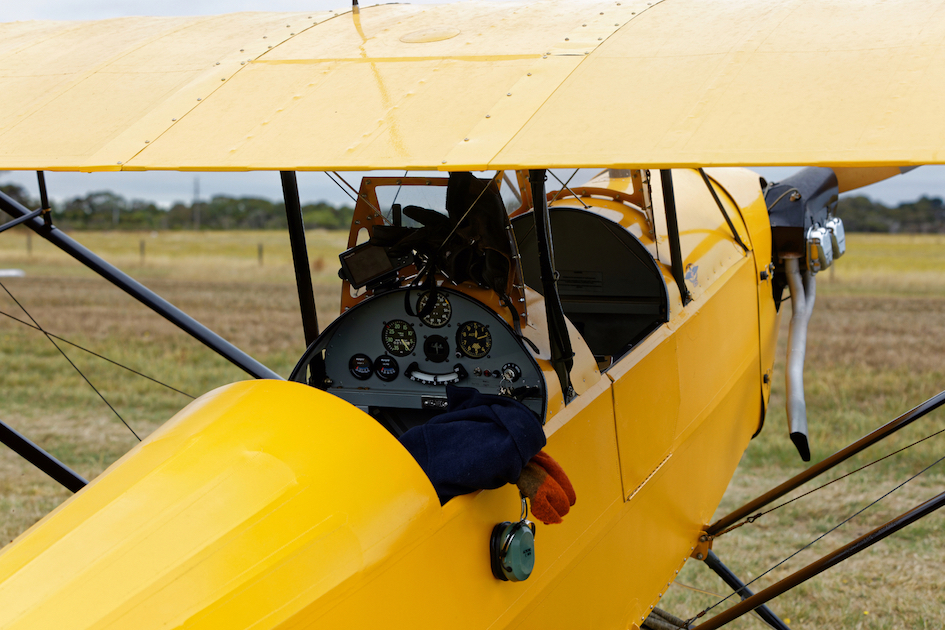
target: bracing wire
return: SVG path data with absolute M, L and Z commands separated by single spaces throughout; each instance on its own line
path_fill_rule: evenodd
M 4 316 L 28 327 L 38 331 L 43 332 L 49 336 L 105 361 L 164 387 L 194 400 L 194 396 L 145 374 L 86 348 L 73 342 L 61 337 L 43 330 L 36 326 L 5 312 L 0 311 L 0 316 Z
M 945 429 L 941 429 L 908 445 L 870 462 L 839 477 L 810 490 L 800 495 L 764 511 L 758 513 L 747 518 L 743 521 L 724 530 L 713 536 L 713 540 L 718 538 L 723 535 L 746 524 L 753 523 L 761 517 L 798 500 L 869 467 L 919 444 L 940 434 L 945 433 Z
M 325 175 L 335 184 L 355 203 L 357 203 L 357 198 L 346 188 L 339 182 L 333 178 L 329 172 L 325 171 Z
M 140 437 L 101 393 L 68 356 L 56 342 L 51 335 L 47 333 L 5 286 L 1 281 L 0 286 L 26 315 L 33 323 L 46 337 L 59 352 L 70 364 L 93 390 L 99 397 L 139 441 L 141 441 Z
M 855 518 L 890 495 L 944 460 L 945 455 L 890 490 L 816 538 L 747 583 L 743 588 L 747 587 L 784 564 L 796 556 Z M 689 619 L 686 623 L 691 623 L 739 593 L 739 589 L 711 606 L 704 609 L 695 616 Z
M 549 170 L 548 169 L 548 173 L 552 175 L 562 186 L 564 190 L 565 188 L 585 209 L 590 208 L 583 200 L 568 187 L 567 183 L 563 182 L 553 171 Z M 574 173 L 568 178 L 568 184 L 574 176 L 578 172 L 577 168 Z M 555 199 L 558 197 L 556 195 Z

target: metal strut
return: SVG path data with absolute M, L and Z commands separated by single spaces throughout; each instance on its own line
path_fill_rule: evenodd
M 0 420 L 0 441 L 12 450 L 65 487 L 74 493 L 78 491 L 88 484 L 86 480 L 24 436 L 5 423 Z
M 731 588 L 744 600 L 754 595 L 754 594 L 718 557 L 712 550 L 709 550 L 704 562 L 713 571 Z M 768 625 L 777 630 L 790 630 L 789 626 L 783 621 L 769 608 L 763 604 L 758 607 L 756 611 L 759 615 Z
M 540 274 L 543 290 L 547 319 L 552 364 L 559 378 L 562 394 L 566 403 L 570 401 L 574 395 L 570 380 L 574 354 L 571 345 L 565 317 L 556 284 L 557 274 L 554 267 L 552 231 L 545 189 L 546 170 L 542 169 L 529 170 L 529 179 L 533 201 Z
M 47 226 L 37 218 L 26 220 L 24 225 L 87 267 L 175 325 L 189 335 L 254 377 L 283 380 L 281 376 L 236 347 L 117 268 L 102 259 L 55 227 Z M 29 210 L 7 195 L 0 193 L 0 209 L 17 219 L 30 214 Z
M 672 176 L 672 171 L 668 169 L 661 169 L 660 172 L 670 249 L 672 273 L 678 287 L 683 306 L 687 305 L 692 299 L 685 282 L 685 274 L 682 258 Z
M 914 522 L 945 506 L 945 493 L 941 493 L 932 499 L 888 522 L 783 579 L 701 624 L 695 627 L 695 630 L 714 630 L 723 626 L 787 591 L 834 566 Z
M 901 429 L 945 404 L 945 390 L 929 399 L 892 421 L 878 428 L 831 456 L 781 484 L 770 491 L 744 505 L 706 528 L 706 533 L 710 536 L 714 536 L 763 507 L 782 497 L 810 480 L 829 470 L 870 446 Z

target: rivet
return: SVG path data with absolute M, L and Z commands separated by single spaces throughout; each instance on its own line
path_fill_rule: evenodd
M 444 160 L 443 159 L 442 164 L 446 164 L 447 162 L 448 161 Z
M 586 24 L 582 24 L 582 27 L 586 27 L 588 25 Z
M 201 101 L 203 99 L 201 98 L 197 98 L 197 101 Z
M 177 121 L 177 118 L 173 118 L 172 121 L 172 122 Z
M 150 142 L 149 140 L 146 140 L 144 141 L 146 144 Z
M 240 52 L 244 52 L 244 49 L 240 49 Z
M 619 23 L 615 23 L 614 25 L 615 27 L 619 27 L 620 26 Z
M 527 73 L 527 76 L 532 76 L 532 73 L 528 72 L 530 73 Z
M 266 48 L 271 49 L 272 49 L 272 46 L 270 45 Z
M 600 12 L 600 15 L 604 15 L 604 12 Z
M 602 37 L 600 37 L 599 36 L 598 41 L 602 41 Z
M 631 12 L 631 15 L 635 15 L 636 13 L 635 12 Z
M 507 96 L 511 96 L 513 94 L 511 93 L 507 93 Z
M 263 36 L 263 39 L 266 39 L 267 37 L 268 36 Z
M 120 161 L 116 163 L 118 164 L 116 165 L 122 165 L 122 162 Z
M 488 114 L 484 117 L 489 118 L 491 117 L 491 114 Z
M 220 62 L 216 62 L 215 65 L 219 66 L 220 64 Z
M 467 138 L 464 138 L 464 142 L 468 142 L 469 140 L 468 136 Z
M 661 598 L 662 597 L 662 593 L 659 593 L 658 596 L 659 597 Z
M 296 34 L 294 33 L 290 33 L 290 36 L 294 36 Z
M 245 65 L 246 62 L 241 62 L 241 65 Z
M 652 609 L 655 607 L 652 605 L 650 605 L 650 609 Z
M 569 41 L 569 38 L 565 38 L 565 41 Z
M 221 78 L 221 81 L 225 82 L 226 79 L 225 78 Z
M 307 19 L 312 19 L 312 16 L 307 16 Z

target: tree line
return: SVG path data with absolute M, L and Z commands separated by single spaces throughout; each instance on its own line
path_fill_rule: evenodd
M 83 230 L 168 230 L 287 229 L 284 203 L 254 197 L 233 197 L 218 195 L 205 202 L 188 203 L 178 202 L 169 209 L 163 209 L 148 201 L 130 200 L 109 191 L 98 191 L 60 203 L 53 203 L 53 222 L 61 228 Z M 839 200 L 837 214 L 843 221 L 847 232 L 920 233 L 945 233 L 945 205 L 941 198 L 923 196 L 919 200 L 890 207 L 863 196 L 850 196 Z M 348 206 L 333 206 L 326 201 L 302 206 L 303 222 L 307 228 L 348 229 L 353 215 L 353 208 Z M 4 184 L 0 190 L 29 208 L 38 208 L 39 201 L 30 197 L 23 188 L 15 184 Z
M 59 203 L 51 202 L 53 223 L 62 229 L 87 230 L 241 230 L 287 229 L 287 222 L 284 204 L 257 197 L 233 197 L 218 195 L 209 200 L 191 203 L 177 202 L 169 209 L 162 209 L 151 201 L 131 200 L 109 191 L 98 191 Z M 303 205 L 301 209 L 305 228 L 349 229 L 354 210 L 348 206 L 335 206 L 323 201 Z M 39 201 L 31 197 L 20 185 L 5 184 L 0 187 L 1 191 L 31 209 L 39 208 Z

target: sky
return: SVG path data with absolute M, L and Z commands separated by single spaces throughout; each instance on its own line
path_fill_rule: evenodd
M 174 172 L 110 173 L 46 173 L 48 193 L 55 201 L 62 201 L 100 190 L 110 190 L 127 198 L 153 201 L 165 208 L 177 201 L 191 202 L 195 197 L 195 189 L 199 187 L 199 197 L 205 200 L 215 195 L 255 196 L 273 199 L 281 198 L 281 186 L 278 172 L 238 173 L 178 173 Z M 31 20 L 93 20 L 134 15 L 205 15 L 241 11 L 316 11 L 349 7 L 344 0 L 36 0 L 17 2 L 6 0 L 0 10 L 0 21 Z M 927 166 L 856 191 L 888 205 L 915 200 L 924 195 L 945 197 L 945 166 Z M 300 195 L 303 203 L 324 200 L 336 205 L 351 201 L 346 193 L 324 174 L 299 173 Z M 0 172 L 0 184 L 19 183 L 37 196 L 35 172 Z M 794 172 L 796 168 L 762 168 L 756 170 L 769 180 L 776 181 Z M 449 0 L 411 0 L 418 5 Z M 353 173 L 349 180 L 356 188 L 359 175 Z M 376 3 L 362 0 L 362 6 Z

